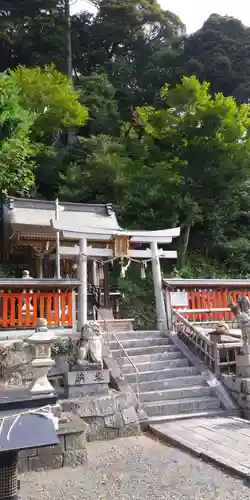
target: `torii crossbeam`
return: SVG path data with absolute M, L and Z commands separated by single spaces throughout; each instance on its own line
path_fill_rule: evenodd
M 128 258 L 141 259 L 151 259 L 157 312 L 158 324 L 159 328 L 166 328 L 166 314 L 164 300 L 162 292 L 162 280 L 160 264 L 160 258 L 177 259 L 177 252 L 172 250 L 168 251 L 162 249 L 158 249 L 158 243 L 163 244 L 170 244 L 172 240 L 180 235 L 180 227 L 175 228 L 155 231 L 115 230 L 98 227 L 77 227 L 73 232 L 71 228 L 66 227 L 58 220 L 51 220 L 51 225 L 57 232 L 61 233 L 63 238 L 75 240 L 79 240 L 79 244 L 72 247 L 60 247 L 60 255 L 65 256 L 79 256 L 80 261 L 79 266 L 79 278 L 81 282 L 81 286 L 79 290 L 78 325 L 79 330 L 87 321 L 87 257 L 100 257 L 109 258 L 113 256 L 113 248 L 93 248 L 91 244 L 96 241 L 109 243 L 117 237 L 128 237 L 130 244 L 142 245 L 149 244 L 151 248 L 137 249 L 129 248 L 126 254 Z M 91 245 L 86 244 L 90 241 Z

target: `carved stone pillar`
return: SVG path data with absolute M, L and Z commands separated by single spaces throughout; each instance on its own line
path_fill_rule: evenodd
M 32 336 L 28 338 L 28 342 L 32 348 L 32 357 L 31 366 L 33 374 L 33 379 L 30 388 L 31 393 L 45 394 L 49 394 L 55 392 L 47 377 L 49 370 L 53 366 L 55 362 L 51 358 L 51 346 L 52 342 L 55 337 L 53 332 L 49 331 L 47 327 L 47 322 L 45 318 L 41 318 L 37 320 L 36 332 Z

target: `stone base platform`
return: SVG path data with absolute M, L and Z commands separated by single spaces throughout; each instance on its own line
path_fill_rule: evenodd
M 62 413 L 60 418 L 59 425 L 58 435 L 60 443 L 58 445 L 31 449 L 20 452 L 18 465 L 19 473 L 34 470 L 38 471 L 46 469 L 57 469 L 66 466 L 76 466 L 85 463 L 87 456 L 86 441 L 88 426 L 82 419 L 71 413 Z

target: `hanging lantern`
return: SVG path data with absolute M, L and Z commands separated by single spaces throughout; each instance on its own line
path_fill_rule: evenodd
M 141 263 L 141 279 L 145 279 L 146 278 L 146 274 L 147 262 L 143 261 Z
M 117 235 L 119 236 L 115 236 L 113 240 L 113 249 L 114 257 L 119 257 L 128 256 L 129 247 L 129 243 L 130 239 L 129 236 L 123 236 Z

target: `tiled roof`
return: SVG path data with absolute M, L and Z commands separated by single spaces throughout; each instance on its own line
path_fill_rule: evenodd
M 51 219 L 55 219 L 55 202 L 31 199 L 7 198 L 4 209 L 5 217 L 12 227 L 13 230 L 17 230 L 22 227 L 38 228 L 51 230 Z M 59 219 L 61 223 L 73 230 L 77 227 L 87 227 L 117 230 L 119 227 L 116 217 L 111 205 L 99 204 L 81 204 L 60 202 L 59 205 L 65 209 L 59 212 Z

